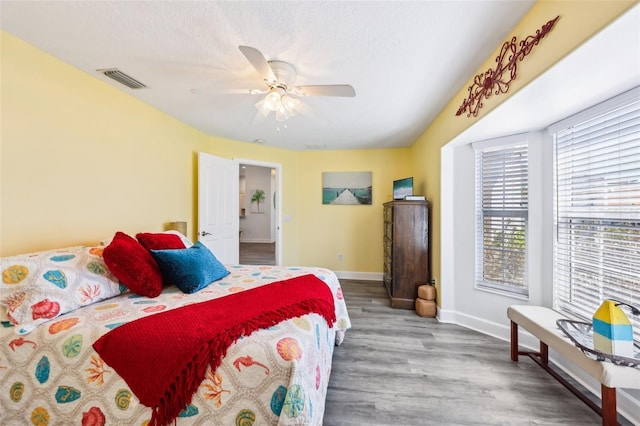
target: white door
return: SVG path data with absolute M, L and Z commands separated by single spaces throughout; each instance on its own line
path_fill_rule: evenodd
M 199 153 L 198 160 L 198 239 L 213 252 L 217 259 L 224 264 L 239 264 L 239 177 L 238 164 L 232 160 L 225 159 L 204 153 Z

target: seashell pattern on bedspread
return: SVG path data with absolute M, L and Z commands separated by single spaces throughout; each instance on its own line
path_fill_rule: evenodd
M 227 295 L 273 282 L 311 273 L 322 279 L 333 292 L 337 322 L 331 329 L 320 315 L 312 314 L 288 320 L 240 339 L 230 348 L 217 371 L 208 370 L 190 405 L 185 408 L 177 419 L 177 426 L 198 424 L 217 425 L 245 424 L 266 425 L 321 425 L 334 347 L 342 341 L 345 332 L 351 325 L 338 280 L 333 272 L 324 268 L 226 265 L 231 273 L 226 277 L 193 294 L 186 294 L 173 287 L 166 287 L 161 295 L 153 299 L 127 293 L 95 303 L 57 317 L 39 326 L 29 334 L 20 337 L 12 327 L 0 327 L 0 424 L 145 424 L 151 417 L 151 409 L 141 404 L 124 381 L 101 360 L 91 345 L 102 335 L 124 323 L 159 312 Z

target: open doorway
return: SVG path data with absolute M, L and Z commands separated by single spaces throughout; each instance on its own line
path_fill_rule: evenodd
M 237 160 L 239 169 L 239 256 L 240 264 L 259 265 L 278 265 L 280 257 L 280 232 L 279 179 L 280 165 L 242 160 Z

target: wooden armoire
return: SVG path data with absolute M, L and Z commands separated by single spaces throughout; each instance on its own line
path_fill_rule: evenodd
M 384 234 L 384 271 L 383 280 L 393 308 L 414 309 L 418 286 L 430 283 L 428 231 L 429 205 L 428 201 L 410 201 L 396 200 L 383 204 Z

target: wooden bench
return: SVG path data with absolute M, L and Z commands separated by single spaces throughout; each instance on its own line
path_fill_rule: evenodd
M 616 387 L 625 388 L 640 389 L 640 369 L 631 367 L 619 366 L 609 362 L 602 362 L 594 360 L 585 355 L 556 325 L 556 320 L 568 317 L 548 308 L 538 306 L 514 305 L 508 308 L 507 315 L 511 322 L 511 360 L 517 362 L 519 354 L 528 356 L 602 417 L 602 424 L 606 426 L 618 425 L 617 416 Z M 601 383 L 601 408 L 549 366 L 549 348 L 553 349 L 565 358 L 582 369 Z M 519 325 L 534 336 L 541 342 L 539 352 L 531 351 L 520 351 L 518 343 L 518 329 Z

